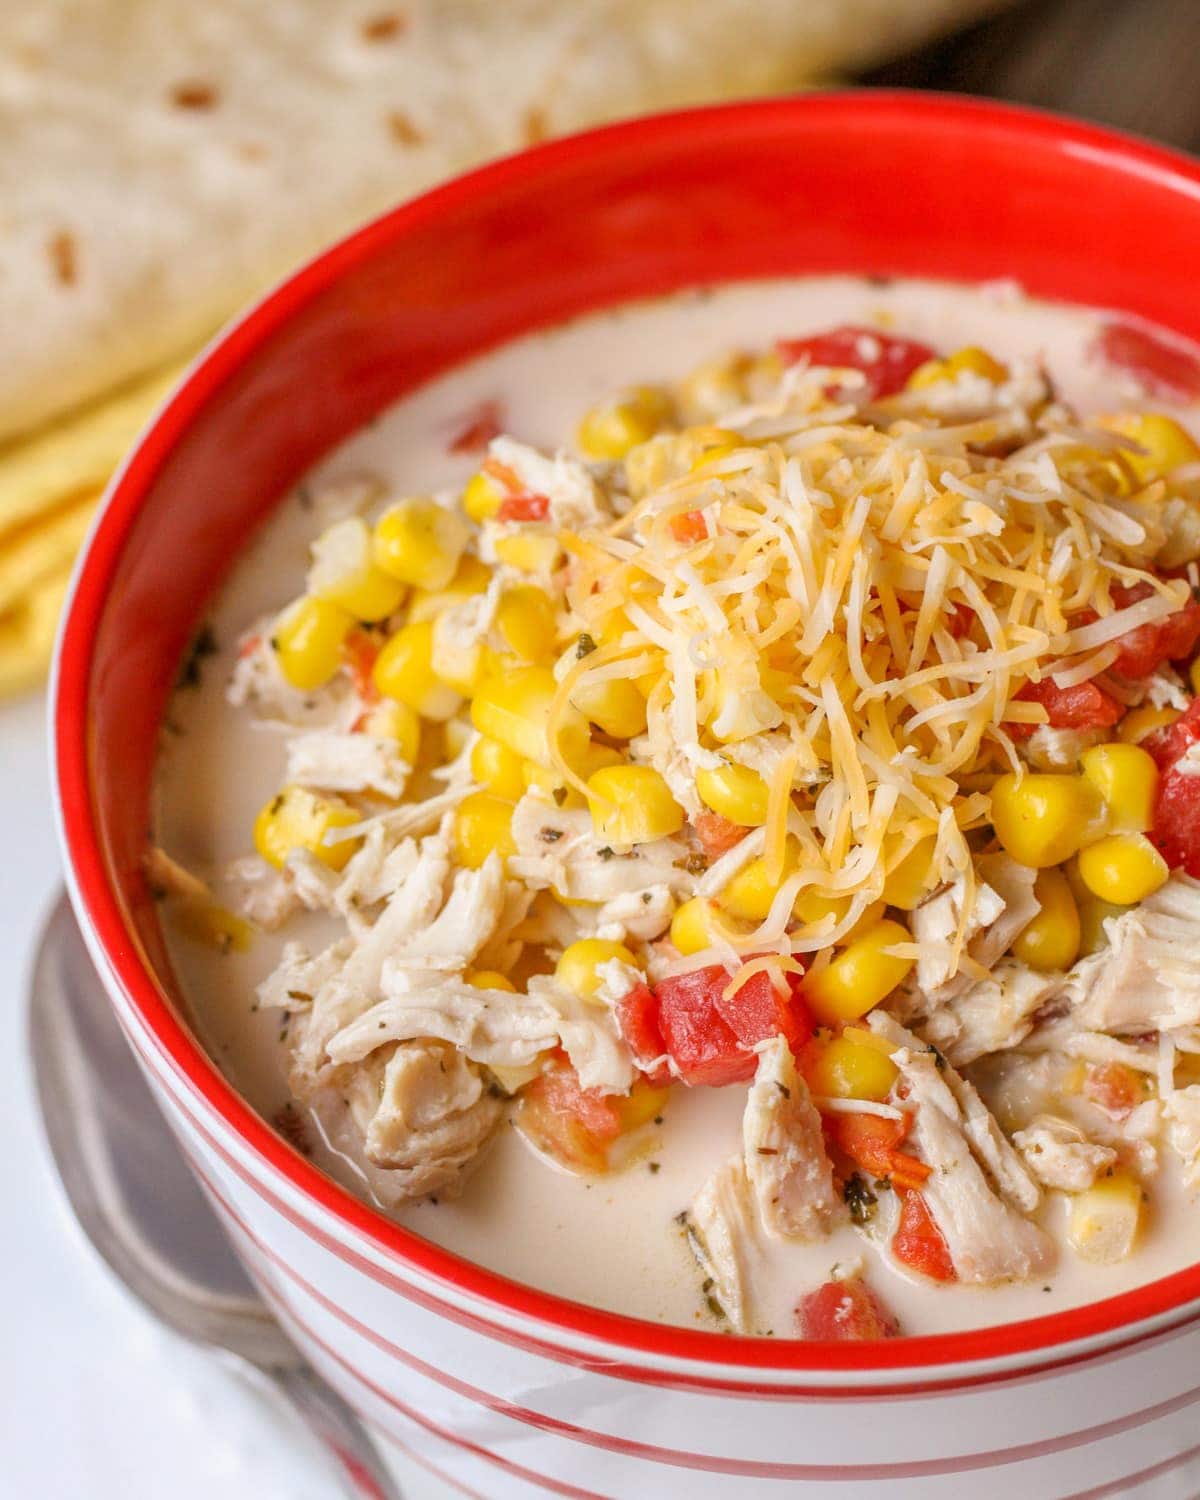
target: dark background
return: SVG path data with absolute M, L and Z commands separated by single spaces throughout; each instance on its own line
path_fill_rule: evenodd
M 1200 153 L 1200 0 L 1024 0 L 1014 8 L 953 37 L 868 74 L 863 81 L 875 85 L 957 91 L 1032 104 L 1100 121 Z

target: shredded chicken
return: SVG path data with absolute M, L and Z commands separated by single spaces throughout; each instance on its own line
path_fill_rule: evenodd
M 967 895 L 967 882 L 960 876 L 954 883 L 924 901 L 912 913 L 913 936 L 920 949 L 916 972 L 917 983 L 926 994 L 934 995 L 955 978 L 957 967 L 954 944 L 961 925 L 967 941 L 998 919 L 1004 910 L 1004 899 L 986 883 L 979 884 L 964 923 L 963 910 Z
M 692 1202 L 686 1218 L 689 1241 L 706 1280 L 711 1283 L 710 1296 L 717 1302 L 734 1332 L 746 1334 L 756 1331 L 754 1288 L 763 1254 L 759 1245 L 755 1206 L 742 1158 L 738 1156 L 727 1161 L 710 1176 Z
M 1040 1200 L 1037 1186 L 973 1088 L 947 1066 L 940 1072 L 935 1054 L 886 1014 L 876 1011 L 870 1017 L 871 1029 L 896 1047 L 892 1055 L 907 1091 L 904 1102 L 915 1111 L 907 1146 L 933 1171 L 921 1190 L 929 1211 L 944 1238 L 958 1278 L 963 1281 L 981 1283 L 1028 1279 L 1047 1270 L 1054 1261 L 1054 1245 L 1048 1235 L 1024 1216 Z
M 403 795 L 411 768 L 404 760 L 395 739 L 358 732 L 316 730 L 294 736 L 288 741 L 286 779 L 290 783 L 311 788 L 343 792 L 373 792 L 381 796 L 398 800 Z
M 1200 1186 L 1200 1085 L 1194 1084 L 1174 1091 L 1163 1103 L 1162 1112 L 1168 1124 L 1167 1132 L 1169 1144 L 1183 1163 L 1185 1184 L 1190 1187 Z
M 531 1063 L 541 1053 L 554 1047 L 559 1040 L 559 1012 L 543 997 L 475 987 L 458 977 L 417 970 L 389 961 L 385 964 L 382 986 L 384 997 L 336 1031 L 327 1042 L 325 1052 L 336 1065 L 358 1061 L 389 1042 L 435 1037 L 451 1043 L 473 1061 L 488 1066 L 518 1067 Z
M 761 1223 L 769 1236 L 809 1240 L 821 1238 L 845 1211 L 834 1186 L 832 1166 L 825 1149 L 821 1120 L 784 1038 L 778 1036 L 761 1047 L 756 1074 L 748 1093 L 743 1119 L 743 1142 L 746 1174 L 756 1202 Z
M 989 976 L 969 984 L 944 1003 L 933 1006 L 920 1020 L 921 1034 L 957 1066 L 964 1066 L 984 1055 L 1018 1045 L 1032 1030 L 1036 1013 L 1062 988 L 1061 976 L 1041 974 L 1012 959 L 999 961 Z
M 1044 724 L 1036 727 L 1033 733 L 1020 747 L 1024 758 L 1038 770 L 1048 772 L 1068 772 L 1076 770 L 1083 752 L 1090 747 L 1103 741 L 1106 737 L 1104 729 L 1077 730 L 1073 729 L 1056 729 Z
M 383 1062 L 354 1070 L 347 1088 L 348 1104 L 362 1134 L 367 1160 L 394 1175 L 393 1189 L 415 1199 L 433 1192 L 457 1192 L 465 1170 L 489 1138 L 503 1112 L 502 1102 L 487 1089 L 478 1069 L 451 1046 L 436 1042 L 423 1041 L 398 1045 Z
M 1034 893 L 1035 871 L 1020 865 L 1005 853 L 982 855 L 975 861 L 979 882 L 964 922 L 963 908 L 968 886 L 963 876 L 922 903 L 912 913 L 913 934 L 921 950 L 916 969 L 916 985 L 932 1001 L 948 1001 L 971 984 L 971 978 L 958 965 L 955 946 L 961 924 L 966 953 L 978 968 L 990 969 L 1008 950 L 1041 907 Z
M 1025 1129 L 1014 1133 L 1013 1140 L 1030 1170 L 1044 1187 L 1071 1192 L 1087 1190 L 1117 1159 L 1116 1149 L 1090 1141 L 1078 1126 L 1064 1119 L 1051 1116 L 1039 1116 Z
M 595 835 L 589 810 L 560 808 L 540 792 L 531 791 L 516 805 L 511 828 L 517 851 L 508 861 L 509 874 L 536 889 L 548 888 L 567 898 L 603 903 L 631 894 L 636 898 L 663 888 L 682 897 L 692 894 L 694 879 L 685 871 L 689 850 L 681 839 L 667 838 L 617 854 Z
M 1196 939 L 1200 917 L 1200 881 L 1178 873 L 1138 905 L 1104 922 L 1110 946 L 1080 961 L 1070 973 L 1067 992 L 1072 1005 L 1072 1020 L 1081 1027 L 1105 1032 L 1135 1034 L 1200 1024 L 1200 946 Z

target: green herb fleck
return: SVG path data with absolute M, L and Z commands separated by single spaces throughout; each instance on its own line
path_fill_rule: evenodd
M 877 1199 L 860 1174 L 854 1172 L 846 1182 L 843 1191 L 843 1197 L 853 1222 L 862 1225 L 869 1223 L 876 1213 Z
M 218 644 L 211 625 L 206 623 L 202 626 L 193 639 L 183 661 L 176 684 L 179 689 L 196 687 L 200 684 L 204 659 L 218 652 Z

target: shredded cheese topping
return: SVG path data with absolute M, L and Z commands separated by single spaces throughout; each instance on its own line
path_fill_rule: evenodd
M 728 418 L 738 442 L 707 465 L 687 433 L 655 440 L 675 472 L 637 498 L 609 495 L 617 519 L 558 537 L 570 560 L 565 596 L 569 629 L 587 631 L 602 647 L 572 663 L 561 679 L 554 715 L 565 713 L 573 693 L 619 675 L 649 677 L 647 760 L 662 771 L 681 755 L 692 771 L 723 760 L 761 770 L 761 746 L 774 745 L 761 849 L 771 881 L 782 882 L 778 905 L 752 933 L 720 933 L 739 950 L 811 951 L 840 937 L 883 892 L 885 878 L 921 840 L 935 835 L 934 873 L 941 882 L 972 872 L 968 836 L 989 822 L 989 784 L 1019 762 L 1006 726 L 1046 724 L 1047 710 L 1036 701 L 1013 701 L 1024 686 L 1052 676 L 1061 688 L 1093 678 L 1112 664 L 1116 637 L 1178 611 L 1190 597 L 1186 582 L 1163 580 L 1150 567 L 1158 539 L 1134 500 L 1120 437 L 1074 426 L 1056 408 L 1007 410 L 947 426 L 918 411 L 911 392 L 889 403 L 830 406 L 827 370 L 793 371 L 771 402 Z M 790 903 L 801 891 L 852 902 L 842 920 L 796 925 Z M 581 780 L 560 751 L 560 770 L 573 786 Z M 1147 597 L 1119 603 L 1137 585 L 1149 585 Z

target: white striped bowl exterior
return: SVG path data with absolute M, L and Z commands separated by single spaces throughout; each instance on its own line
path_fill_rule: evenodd
M 763 1372 L 772 1394 L 756 1393 L 753 1371 L 634 1354 L 516 1316 L 388 1257 L 254 1154 L 168 1062 L 111 981 L 114 1003 L 158 1098 L 246 1264 L 280 1319 L 314 1364 L 383 1437 L 471 1495 L 508 1500 L 555 1494 L 587 1500 L 686 1496 L 690 1500 L 755 1500 L 794 1495 L 847 1499 L 868 1493 L 891 1500 L 1097 1500 L 1100 1496 L 1195 1497 L 1200 1491 L 1200 1324 L 1128 1331 L 1126 1346 L 1065 1351 L 1071 1362 L 1039 1369 L 1033 1356 L 970 1369 L 967 1386 L 935 1388 L 967 1373 L 952 1367 L 870 1377 L 893 1391 L 814 1394 L 822 1377 Z

